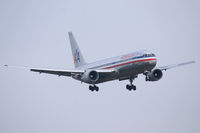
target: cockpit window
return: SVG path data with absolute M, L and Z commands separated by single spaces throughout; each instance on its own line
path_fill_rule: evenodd
M 155 54 L 143 54 L 143 57 L 148 57 L 155 56 Z
M 147 57 L 147 54 L 143 54 L 143 57 Z

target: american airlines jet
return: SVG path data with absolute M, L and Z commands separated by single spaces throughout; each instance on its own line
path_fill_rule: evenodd
M 140 51 L 127 54 L 99 61 L 92 63 L 86 63 L 86 62 L 81 52 L 73 35 L 72 32 L 69 32 L 69 36 L 71 47 L 75 68 L 74 70 L 67 70 L 49 69 L 45 69 L 31 68 L 30 71 L 42 73 L 52 74 L 60 76 L 66 76 L 71 77 L 82 82 L 89 84 L 89 90 L 94 91 L 99 91 L 99 88 L 96 86 L 97 84 L 113 80 L 118 80 L 120 81 L 125 80 L 129 80 L 130 84 L 126 85 L 126 89 L 130 90 L 136 90 L 136 86 L 134 85 L 133 84 L 133 80 L 140 74 L 146 75 L 145 76 L 145 80 L 148 81 L 157 81 L 161 79 L 163 75 L 163 70 L 168 70 L 168 69 L 180 66 L 190 64 L 195 62 L 191 61 L 179 64 L 172 65 L 160 67 L 156 67 L 157 59 L 154 53 L 147 51 Z

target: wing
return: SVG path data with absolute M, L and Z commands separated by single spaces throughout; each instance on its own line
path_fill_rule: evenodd
M 50 69 L 38 69 L 32 68 L 34 69 L 30 69 L 30 71 L 42 73 L 52 74 L 60 76 L 70 76 L 78 74 L 78 75 L 82 75 L 86 70 L 64 70 Z M 100 69 L 102 70 L 94 70 L 97 72 L 101 74 L 103 74 L 115 72 L 114 70 L 104 70 Z
M 51 74 L 61 76 L 72 76 L 74 74 L 79 74 L 84 73 L 84 70 L 72 70 L 58 69 L 52 69 L 38 68 L 34 68 L 23 66 L 17 66 L 3 65 L 6 67 L 18 68 L 27 69 L 33 72 L 37 72 L 42 73 Z
M 170 65 L 167 66 L 157 67 L 161 70 L 167 70 L 172 68 L 181 66 L 191 64 L 196 62 L 194 61 L 189 61 L 187 62 L 186 62 L 178 64 Z
M 3 65 L 6 67 L 10 67 L 19 68 L 28 69 L 33 72 L 43 73 L 56 75 L 61 76 L 71 76 L 75 75 L 79 74 L 77 75 L 81 75 L 86 71 L 88 70 L 75 70 L 77 69 L 73 70 L 57 69 L 53 69 L 37 68 L 32 68 L 24 66 L 23 67 L 19 66 L 13 66 Z M 115 70 L 108 69 L 110 70 L 105 69 L 101 69 L 99 70 L 94 70 L 97 72 L 101 74 L 106 74 L 115 72 Z
M 85 72 L 82 70 L 63 70 L 59 69 L 61 70 L 57 69 L 43 69 L 33 68 L 31 69 L 30 70 L 30 71 L 35 72 L 43 73 L 56 75 L 61 76 L 71 76 L 75 74 L 81 74 Z

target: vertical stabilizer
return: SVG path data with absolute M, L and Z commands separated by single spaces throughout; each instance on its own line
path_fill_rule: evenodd
M 74 62 L 75 68 L 79 67 L 86 64 L 86 63 L 81 52 L 75 39 L 72 33 L 72 32 L 67 33 L 69 34 L 69 37 L 71 46 L 72 54 Z

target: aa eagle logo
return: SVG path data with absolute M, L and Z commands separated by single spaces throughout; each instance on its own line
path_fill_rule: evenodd
M 74 62 L 76 63 L 80 62 L 80 55 L 78 50 L 76 49 L 75 53 L 74 54 Z

